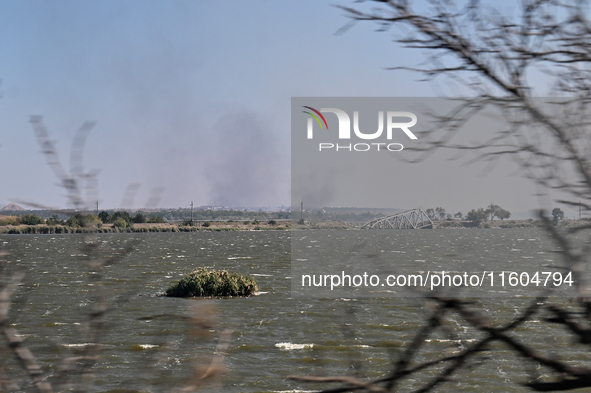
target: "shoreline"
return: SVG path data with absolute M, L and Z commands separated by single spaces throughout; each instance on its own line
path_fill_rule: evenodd
M 297 230 L 323 229 L 342 230 L 359 230 L 359 227 L 342 221 L 310 222 L 303 224 L 282 221 L 271 223 L 247 223 L 231 221 L 215 221 L 206 223 L 197 223 L 192 226 L 173 223 L 149 223 L 135 224 L 126 228 L 116 227 L 112 224 L 104 224 L 99 227 L 70 227 L 66 225 L 48 225 L 44 224 L 32 225 L 0 225 L 0 235 L 21 234 L 65 234 L 98 233 L 142 233 L 183 232 L 207 232 L 240 231 Z M 468 221 L 435 221 L 432 229 L 498 229 L 521 228 L 544 228 L 540 220 L 527 219 L 529 220 L 500 220 L 483 222 L 478 226 Z M 559 220 L 558 228 L 570 228 L 590 224 L 585 220 Z
M 151 233 L 174 232 L 210 232 L 233 231 L 287 230 L 290 230 L 291 222 L 279 222 L 275 224 L 265 223 L 247 224 L 236 222 L 223 222 L 211 222 L 206 225 L 197 223 L 193 226 L 176 224 L 177 223 L 145 223 L 137 224 L 124 228 L 116 227 L 112 224 L 104 224 L 99 227 L 70 227 L 66 225 L 48 225 L 44 224 L 32 225 L 8 225 L 0 226 L 0 235 L 11 234 L 59 234 L 104 233 Z

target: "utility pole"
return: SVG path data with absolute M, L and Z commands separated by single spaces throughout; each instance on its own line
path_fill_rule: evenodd
M 191 201 L 191 227 L 193 224 L 193 201 Z
M 99 203 L 97 199 L 96 204 L 96 214 L 98 217 L 99 211 Z

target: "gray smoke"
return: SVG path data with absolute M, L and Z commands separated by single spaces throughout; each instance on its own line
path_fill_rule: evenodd
M 219 144 L 215 154 L 210 154 L 206 168 L 206 175 L 210 188 L 210 198 L 211 204 L 233 207 L 242 207 L 267 206 L 283 199 L 281 187 L 289 182 L 285 168 L 287 168 L 289 146 L 281 146 L 279 139 L 266 124 L 253 113 L 244 111 L 227 115 L 222 118 L 214 125 L 212 134 L 217 135 Z
M 337 171 L 325 168 L 321 171 L 317 170 L 313 170 L 307 171 L 303 168 L 298 168 L 298 173 L 292 173 L 292 209 L 297 211 L 300 207 L 300 202 L 304 202 L 304 209 L 316 209 L 329 206 L 337 195 L 334 178 Z

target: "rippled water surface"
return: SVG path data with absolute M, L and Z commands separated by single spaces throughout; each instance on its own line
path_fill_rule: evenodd
M 167 391 L 183 385 L 197 364 L 210 364 L 223 329 L 233 330 L 224 364 L 226 368 L 220 392 L 291 392 L 312 391 L 316 386 L 287 380 L 286 375 L 299 374 L 329 375 L 358 373 L 362 377 L 384 376 L 404 344 L 414 336 L 427 314 L 423 300 L 415 298 L 320 299 L 314 298 L 290 299 L 290 232 L 277 231 L 261 232 L 211 232 L 179 233 L 76 235 L 16 235 L 0 237 L 8 266 L 23 269 L 26 274 L 11 310 L 12 320 L 45 369 L 52 373 L 57 360 L 80 353 L 85 343 L 85 322 L 101 288 L 88 268 L 90 252 L 84 245 L 99 242 L 98 253 L 102 258 L 112 258 L 113 263 L 104 268 L 100 276 L 109 306 L 94 391 L 125 389 Z M 255 276 L 261 293 L 251 298 L 206 300 L 166 298 L 158 295 L 183 275 L 201 266 L 230 270 Z M 477 388 L 493 392 L 525 391 L 515 383 L 524 382 L 528 375 L 520 360 L 498 345 L 492 359 L 478 359 L 479 366 L 462 371 L 462 381 L 444 384 L 439 391 L 473 391 Z M 539 348 L 575 362 L 588 357 L 585 351 L 559 352 L 570 343 L 559 328 L 548 327 L 533 319 L 517 331 L 518 337 L 536 342 Z M 479 337 L 478 333 L 464 327 L 451 318 L 445 330 L 430 337 L 419 361 L 463 348 Z M 488 234 L 495 234 L 495 257 L 508 258 L 518 239 L 540 239 L 539 232 L 527 228 L 503 232 L 511 235 L 498 237 L 498 231 L 462 230 L 463 241 L 473 248 Z M 477 299 L 479 308 L 500 323 L 514 317 L 531 299 Z M 212 304 L 216 307 L 219 322 L 205 327 L 211 336 L 193 334 L 188 316 L 203 316 Z M 434 375 L 429 371 L 407 381 L 409 387 L 425 381 Z M 446 233 L 457 237 L 457 231 L 432 231 L 444 245 Z M 134 251 L 124 252 L 131 245 Z

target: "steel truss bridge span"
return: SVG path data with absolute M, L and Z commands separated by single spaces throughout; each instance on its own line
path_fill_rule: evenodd
M 433 228 L 433 222 L 422 209 L 410 209 L 390 215 L 377 218 L 370 221 L 364 224 L 360 229 L 414 229 Z

